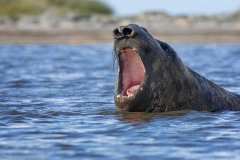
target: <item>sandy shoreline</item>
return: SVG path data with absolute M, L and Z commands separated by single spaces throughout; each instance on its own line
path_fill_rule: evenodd
M 12 30 L 6 31 L 0 31 L 0 44 L 15 43 L 19 44 L 32 43 L 38 43 L 42 44 L 53 43 L 75 44 L 82 43 L 109 43 L 113 42 L 112 35 L 112 30 L 108 29 L 98 30 L 100 29 L 94 29 L 90 30 L 66 30 L 44 31 L 40 31 L 20 30 L 16 31 Z M 177 43 L 240 43 L 240 30 L 222 30 L 224 29 L 218 30 L 190 30 L 184 29 L 186 30 L 161 30 L 163 31 L 150 30 L 154 37 L 161 40 L 168 42 Z
M 173 16 L 160 12 L 147 12 L 127 17 L 117 17 L 113 15 L 99 15 L 79 16 L 55 15 L 52 13 L 48 13 L 33 17 L 24 16 L 15 21 L 10 19 L 0 19 L 0 43 L 67 43 L 71 44 L 86 43 L 109 43 L 113 42 L 112 37 L 112 30 L 116 27 L 132 23 L 142 26 L 148 29 L 153 36 L 160 40 L 175 43 L 240 43 L 240 13 L 236 12 L 237 13 L 210 16 L 196 15 L 184 15 Z

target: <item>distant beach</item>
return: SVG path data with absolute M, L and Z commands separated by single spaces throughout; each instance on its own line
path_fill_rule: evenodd
M 39 16 L 31 17 L 27 16 L 19 18 L 18 20 L 14 20 L 4 17 L 0 18 L 0 43 L 68 43 L 72 44 L 85 43 L 112 43 L 112 30 L 118 26 L 133 23 L 138 24 L 148 29 L 155 37 L 164 41 L 175 43 L 240 43 L 240 12 L 235 13 L 210 16 L 194 15 L 186 15 L 172 16 L 162 12 L 148 12 L 129 17 L 119 17 L 111 15 L 100 15 L 76 16 L 71 14 L 63 15 L 53 15 L 50 13 L 45 13 Z

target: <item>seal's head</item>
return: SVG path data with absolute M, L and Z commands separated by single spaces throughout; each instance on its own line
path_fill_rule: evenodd
M 225 90 L 185 66 L 172 48 L 167 44 L 152 37 L 146 29 L 134 24 L 130 24 L 126 26 L 121 26 L 113 31 L 115 56 L 118 63 L 118 72 L 115 84 L 115 91 L 114 100 L 118 111 L 145 112 L 159 112 L 185 110 L 203 110 L 214 111 L 226 109 L 239 110 L 240 96 Z
M 150 107 L 161 103 L 156 103 L 156 97 L 161 97 L 161 90 L 165 91 L 168 84 L 172 82 L 170 79 L 171 74 L 178 74 L 178 73 L 182 68 L 184 70 L 184 65 L 181 67 L 182 64 L 180 60 L 173 49 L 167 44 L 163 42 L 159 41 L 152 37 L 146 29 L 135 24 L 130 24 L 126 26 L 121 26 L 113 31 L 114 43 L 114 48 L 115 56 L 117 60 L 118 64 L 118 72 L 115 84 L 115 93 L 114 100 L 118 111 L 150 111 L 152 107 Z M 169 70 L 171 68 L 171 73 L 167 73 L 166 70 Z

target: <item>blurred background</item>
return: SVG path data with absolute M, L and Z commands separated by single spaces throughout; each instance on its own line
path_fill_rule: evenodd
M 145 1 L 131 0 L 122 0 L 120 1 L 108 0 L 21 0 L 0 0 L 0 43 L 7 43 L 11 42 L 18 43 L 83 43 L 112 42 L 112 30 L 120 25 L 125 25 L 131 23 L 135 23 L 145 27 L 157 38 L 165 41 L 172 42 L 240 42 L 240 1 L 236 0 L 232 0 L 230 4 L 228 0 L 209 1 L 205 0 L 198 1 L 184 0 L 180 2 L 176 0 L 170 0 L 166 1 L 160 0 L 149 0 Z

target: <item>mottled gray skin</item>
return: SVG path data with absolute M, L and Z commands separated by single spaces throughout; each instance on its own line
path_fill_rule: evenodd
M 145 77 L 139 89 L 134 93 L 133 97 L 129 99 L 125 98 L 116 98 L 122 92 L 122 85 L 121 68 L 118 73 L 115 84 L 115 91 L 114 100 L 118 111 L 145 112 L 161 112 L 185 110 L 211 111 L 234 110 L 232 111 L 240 110 L 240 95 L 228 91 L 222 88 L 185 66 L 174 50 L 169 45 L 154 38 L 150 35 L 146 29 L 134 24 L 130 24 L 126 26 L 122 26 L 113 31 L 115 56 L 119 64 L 119 55 L 122 49 L 129 48 L 135 48 L 141 59 L 145 68 Z

